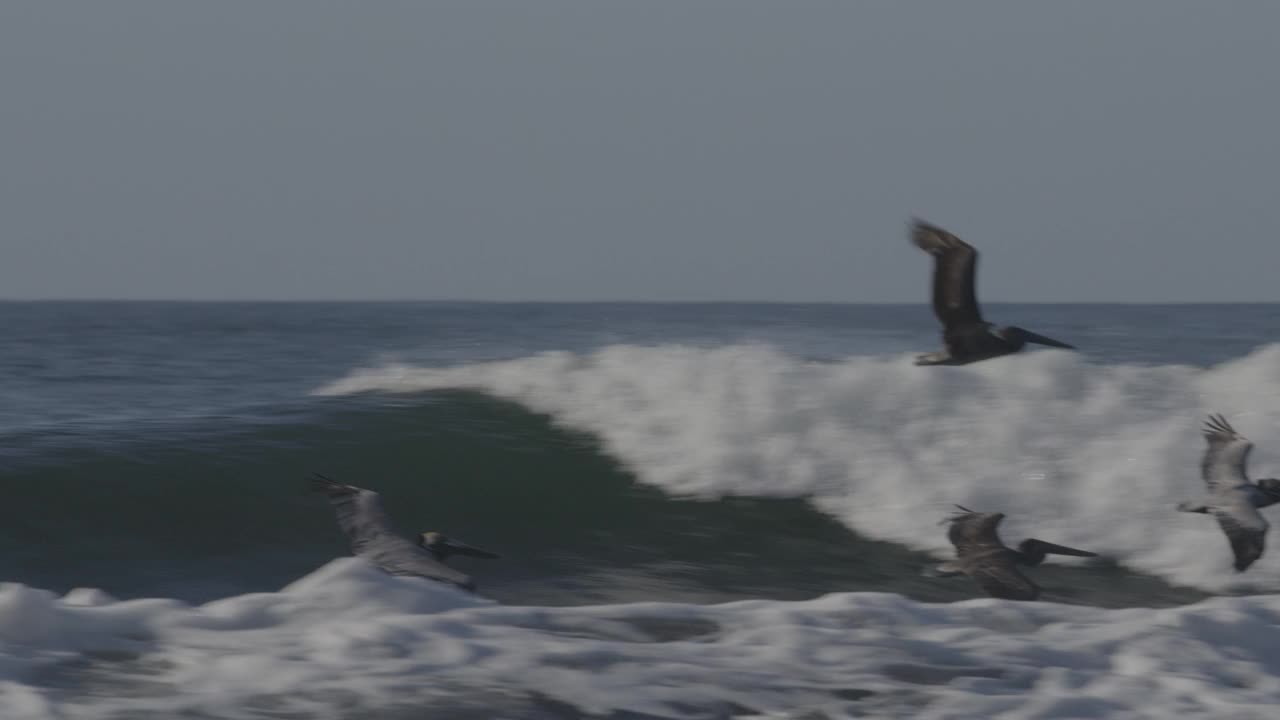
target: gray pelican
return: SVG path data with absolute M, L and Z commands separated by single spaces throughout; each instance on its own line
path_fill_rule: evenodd
M 422 532 L 412 541 L 397 532 L 383 509 L 380 495 L 373 491 L 337 482 L 322 475 L 314 474 L 311 479 L 312 488 L 326 495 L 335 510 L 339 526 L 348 536 L 354 554 L 367 560 L 391 575 L 416 576 L 451 584 L 473 592 L 476 586 L 470 577 L 446 565 L 445 560 L 453 554 L 490 559 L 500 556 L 454 540 L 438 532 Z
M 1040 564 L 1048 553 L 1081 557 L 1095 557 L 1095 553 L 1062 546 L 1035 539 L 1025 539 L 1015 551 L 1005 546 L 998 536 L 997 528 L 1006 515 L 1002 513 L 978 513 L 957 505 L 960 511 L 944 521 L 950 523 L 948 538 L 956 549 L 957 559 L 937 566 L 935 575 L 942 576 L 965 574 L 972 578 L 992 597 L 1013 600 L 1036 600 L 1041 589 L 1018 571 L 1017 565 L 1035 566 Z
M 911 237 L 914 244 L 935 258 L 932 298 L 934 312 L 943 327 L 944 351 L 918 355 L 916 365 L 961 365 L 1018 352 L 1029 342 L 1058 348 L 1075 349 L 1070 345 L 1015 326 L 998 327 L 982 319 L 975 292 L 977 253 L 976 249 L 945 230 L 917 219 L 913 221 Z
M 1246 465 L 1253 443 L 1237 433 L 1222 415 L 1210 415 L 1202 430 L 1208 445 L 1201 462 L 1201 473 L 1209 494 L 1198 502 L 1181 502 L 1176 509 L 1186 512 L 1212 514 L 1228 539 L 1234 556 L 1234 569 L 1242 572 L 1263 555 L 1268 523 L 1258 510 L 1280 501 L 1280 479 L 1268 478 L 1252 482 L 1247 478 Z

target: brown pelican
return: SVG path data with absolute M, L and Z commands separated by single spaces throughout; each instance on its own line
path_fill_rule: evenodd
M 1018 352 L 1029 342 L 1060 348 L 1075 349 L 1070 345 L 1015 326 L 998 327 L 982 319 L 975 292 L 977 250 L 945 230 L 917 219 L 912 222 L 912 242 L 935 258 L 932 299 L 934 311 L 943 328 L 944 351 L 919 355 L 916 359 L 916 365 L 961 365 Z
M 1244 571 L 1263 554 L 1268 523 L 1257 509 L 1280 502 L 1280 479 L 1269 478 L 1251 482 L 1246 475 L 1246 465 L 1253 443 L 1237 433 L 1222 415 L 1210 415 L 1202 431 L 1208 444 L 1201 462 L 1201 475 L 1210 494 L 1199 502 L 1183 502 L 1178 505 L 1179 511 L 1212 514 L 1229 540 L 1234 556 L 1234 569 Z
M 380 495 L 374 491 L 339 483 L 322 475 L 314 474 L 311 479 L 313 489 L 326 495 L 336 512 L 338 523 L 350 540 L 352 552 L 390 574 L 423 577 L 474 591 L 475 585 L 470 577 L 444 564 L 448 557 L 455 554 L 490 559 L 499 556 L 462 543 L 435 532 L 420 533 L 414 542 L 396 532 L 383 508 Z
M 1015 551 L 1005 546 L 998 536 L 997 528 L 1006 515 L 1002 513 L 978 513 L 957 505 L 960 511 L 945 521 L 950 523 L 948 538 L 956 549 L 957 559 L 938 566 L 935 574 L 939 576 L 964 574 L 974 579 L 992 597 L 1014 600 L 1036 600 L 1041 589 L 1017 570 L 1018 565 L 1036 566 L 1042 562 L 1047 554 L 1056 554 L 1083 557 L 1095 557 L 1094 553 L 1058 545 L 1035 539 L 1025 539 Z

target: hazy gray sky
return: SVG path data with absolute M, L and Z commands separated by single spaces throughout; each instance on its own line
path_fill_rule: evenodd
M 949 228 L 983 250 L 979 296 L 991 301 L 1280 301 L 1280 40 L 1280 2 L 1137 1 L 1095 2 L 516 1 L 396 2 L 15 2 L 0 3 L 0 297 L 260 299 L 363 298 L 919 301 L 927 291 L 928 258 L 906 243 L 906 221 L 913 213 Z

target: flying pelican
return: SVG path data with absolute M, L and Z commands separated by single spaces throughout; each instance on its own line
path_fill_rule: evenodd
M 1058 348 L 1075 349 L 1071 345 L 1013 326 L 998 327 L 982 318 L 975 292 L 975 278 L 978 253 L 975 248 L 941 228 L 917 219 L 913 221 L 911 236 L 914 244 L 934 257 L 933 298 L 934 312 L 943 327 L 944 351 L 917 355 L 916 365 L 961 365 L 1018 352 L 1029 342 Z
M 1263 555 L 1268 523 L 1258 510 L 1280 501 L 1280 479 L 1268 478 L 1252 482 L 1247 478 L 1246 465 L 1253 443 L 1237 433 L 1222 415 L 1210 415 L 1202 430 L 1208 445 L 1201 462 L 1201 474 L 1210 495 L 1197 502 L 1181 502 L 1176 509 L 1186 512 L 1212 514 L 1229 540 L 1234 556 L 1234 569 L 1242 572 Z
M 1005 546 L 998 536 L 997 528 L 1006 515 L 1002 513 L 978 513 L 957 505 L 960 511 L 944 521 L 950 523 L 948 538 L 956 548 L 957 558 L 936 567 L 936 576 L 964 574 L 974 579 L 992 597 L 1014 600 L 1036 600 L 1041 589 L 1017 570 L 1018 565 L 1036 566 L 1042 562 L 1047 554 L 1056 554 L 1083 557 L 1095 557 L 1094 553 L 1058 545 L 1035 539 L 1025 539 L 1015 551 Z
M 475 584 L 469 576 L 445 565 L 444 561 L 453 554 L 490 559 L 500 556 L 454 540 L 438 532 L 422 532 L 412 541 L 397 532 L 383 509 L 380 495 L 374 491 L 339 483 L 322 475 L 313 474 L 311 481 L 313 489 L 326 495 L 336 512 L 338 524 L 350 539 L 352 552 L 392 575 L 416 576 L 451 584 L 471 591 L 475 591 Z

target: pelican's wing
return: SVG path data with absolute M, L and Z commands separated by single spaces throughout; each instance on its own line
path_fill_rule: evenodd
M 1203 432 L 1207 445 L 1202 461 L 1202 476 L 1211 494 L 1221 493 L 1249 482 L 1246 472 L 1246 465 L 1248 456 L 1254 444 L 1237 433 L 1222 415 L 1210 415 L 1204 426 Z
M 316 473 L 311 479 L 312 488 L 326 495 L 335 511 L 339 527 L 349 537 L 354 554 L 361 554 L 368 545 L 385 537 L 399 537 L 383 508 L 380 495 L 376 492 L 355 486 L 340 483 Z
M 976 249 L 945 230 L 920 220 L 913 220 L 911 236 L 914 244 L 934 257 L 935 261 L 933 280 L 933 305 L 936 316 L 943 326 L 947 328 L 966 325 L 979 324 L 983 322 L 976 297 L 975 284 L 977 253 Z
M 977 553 L 1004 548 L 996 529 L 1005 516 L 1001 513 L 962 512 L 951 517 L 948 539 L 955 546 L 957 555 L 961 558 Z
M 370 543 L 361 555 L 391 575 L 423 577 L 452 584 L 470 590 L 475 590 L 475 585 L 469 576 L 438 561 L 431 553 L 407 539 L 398 535 L 381 536 L 377 541 Z
M 1040 588 L 1034 583 L 1019 572 L 1010 555 L 1000 553 L 981 559 L 968 565 L 968 573 L 991 597 L 1013 600 L 1034 600 L 1039 596 Z
M 441 563 L 428 551 L 396 532 L 382 505 L 380 495 L 374 491 L 340 483 L 320 475 L 313 475 L 312 487 L 327 496 L 336 513 L 339 526 L 349 537 L 353 553 L 366 559 L 390 574 L 424 577 L 453 584 L 468 589 L 474 589 L 474 584 L 469 576 Z
M 1212 511 L 1220 526 L 1230 543 L 1234 557 L 1234 566 L 1237 571 L 1244 571 L 1254 562 L 1262 556 L 1265 548 L 1265 538 L 1269 524 L 1244 492 L 1235 492 L 1231 502 L 1215 506 Z

